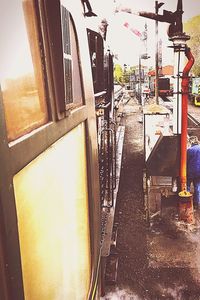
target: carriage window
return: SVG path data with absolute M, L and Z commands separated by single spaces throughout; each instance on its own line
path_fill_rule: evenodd
M 66 115 L 66 111 L 73 109 L 83 104 L 82 76 L 80 67 L 79 52 L 77 34 L 73 19 L 69 11 L 62 5 L 61 5 L 59 0 L 55 0 L 53 1 L 44 1 L 45 12 L 49 43 L 49 47 L 51 60 L 52 75 L 54 92 L 58 119 L 62 119 Z
M 65 7 L 61 6 L 62 31 L 63 56 L 64 79 L 65 100 L 66 110 L 68 104 L 73 103 L 75 104 L 82 103 L 82 99 L 81 80 L 79 60 L 77 43 L 76 34 L 73 22 L 69 12 Z
M 48 121 L 48 115 L 45 94 L 45 87 L 43 69 L 41 58 L 40 40 L 37 23 L 36 10 L 34 3 L 30 0 L 21 1 L 13 0 L 11 5 L 10 1 L 3 0 L 3 12 L 0 19 L 0 27 L 4 29 L 0 33 L 1 48 L 0 52 L 1 86 L 5 112 L 8 140 L 11 141 L 19 137 L 44 124 Z

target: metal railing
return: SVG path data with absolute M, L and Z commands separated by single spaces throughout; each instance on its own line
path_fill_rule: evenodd
M 100 183 L 101 201 L 102 207 L 110 208 L 113 207 L 114 194 L 114 190 L 116 186 L 116 124 L 109 120 L 104 122 L 104 127 L 101 131 L 99 154 L 100 178 Z

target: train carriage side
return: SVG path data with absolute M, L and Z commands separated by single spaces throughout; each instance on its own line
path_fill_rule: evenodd
M 94 98 L 86 29 L 84 23 L 81 1 L 12 0 L 12 4 L 3 0 L 0 21 L 2 30 L 0 34 L 1 48 L 0 55 L 1 77 L 0 108 L 0 221 L 0 299 L 10 300 L 67 299 L 85 300 L 98 298 L 98 275 L 100 256 L 100 210 L 97 137 Z
M 95 101 L 96 115 L 97 129 L 98 141 L 99 155 L 100 177 L 100 194 L 102 207 L 107 206 L 112 206 L 113 200 L 113 193 L 115 184 L 116 162 L 116 133 L 117 125 L 114 121 L 114 91 L 113 68 L 113 57 L 109 49 L 106 49 L 105 41 L 100 33 L 89 28 L 87 29 L 88 35 L 88 40 L 90 52 L 91 67 L 92 71 Z

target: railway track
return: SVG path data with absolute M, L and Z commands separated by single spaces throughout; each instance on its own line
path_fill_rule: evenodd
M 200 121 L 199 121 L 190 113 L 188 113 L 188 127 L 191 128 L 199 128 L 200 126 Z
M 199 108 L 194 106 L 193 104 L 189 103 L 188 104 L 188 128 L 196 128 L 194 129 L 200 128 L 200 119 Z M 163 97 L 159 97 L 163 100 L 164 103 L 169 102 L 169 103 L 173 101 L 172 100 L 171 98 L 166 96 L 161 96 Z
M 190 136 L 194 135 L 198 137 L 199 141 L 200 139 L 200 121 L 196 119 L 196 115 L 194 114 L 188 113 L 188 132 L 189 136 Z

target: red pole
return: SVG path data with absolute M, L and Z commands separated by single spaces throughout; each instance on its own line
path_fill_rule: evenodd
M 187 56 L 188 61 L 185 67 L 184 68 L 182 76 L 182 81 L 181 85 L 182 89 L 182 121 L 181 142 L 181 155 L 180 170 L 181 190 L 182 191 L 186 191 L 187 189 L 186 181 L 187 169 L 187 134 L 188 118 L 187 113 L 188 115 L 188 99 L 189 83 L 189 79 L 188 74 L 194 63 L 194 58 L 190 50 L 191 49 L 187 47 L 185 52 L 186 58 Z
M 183 70 L 181 88 L 182 86 L 182 120 L 181 143 L 181 153 L 180 172 L 181 192 L 179 192 L 179 219 L 193 225 L 194 221 L 193 207 L 192 194 L 187 191 L 187 137 L 188 115 L 187 117 L 188 109 L 188 99 L 189 83 L 189 79 L 188 74 L 194 63 L 194 58 L 190 50 L 190 48 L 186 48 L 185 54 L 188 59 L 188 61 Z

